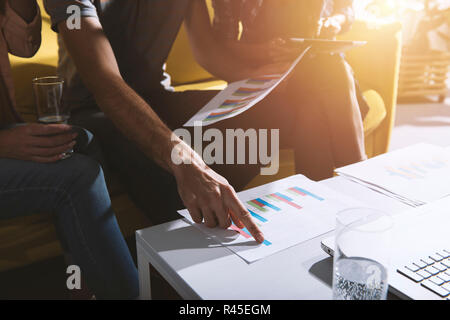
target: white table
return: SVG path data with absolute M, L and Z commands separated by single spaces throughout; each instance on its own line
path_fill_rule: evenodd
M 332 259 L 321 250 L 320 241 L 332 233 L 326 234 L 250 264 L 246 262 L 228 249 L 207 238 L 199 229 L 181 219 L 138 231 L 136 238 L 141 299 L 151 299 L 150 278 L 150 263 L 177 292 L 184 299 L 224 300 L 235 299 L 243 300 L 288 299 L 317 299 L 324 300 L 331 299 Z M 356 197 L 370 207 L 374 207 L 387 212 L 400 212 L 411 207 L 339 177 L 319 182 L 339 192 Z

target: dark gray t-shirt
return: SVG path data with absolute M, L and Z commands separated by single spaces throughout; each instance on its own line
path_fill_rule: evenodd
M 74 10 L 67 10 L 71 5 L 79 6 L 82 17 L 95 17 L 99 19 L 114 51 L 122 75 L 127 83 L 142 96 L 147 98 L 163 90 L 170 89 L 170 78 L 164 72 L 164 65 L 186 14 L 190 0 L 103 0 L 94 6 L 94 0 L 44 0 L 45 6 L 52 20 L 52 26 L 57 32 L 57 24 L 70 18 Z M 59 40 L 60 47 L 58 73 L 66 79 L 67 87 L 64 100 L 74 108 L 93 105 L 94 101 L 93 97 L 84 86 L 71 59 L 68 55 L 61 40 Z

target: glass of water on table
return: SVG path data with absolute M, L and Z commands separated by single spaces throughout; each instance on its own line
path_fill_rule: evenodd
M 338 300 L 386 300 L 388 287 L 388 272 L 390 265 L 390 250 L 392 238 L 393 220 L 389 215 L 377 210 L 366 208 L 353 208 L 342 211 L 337 214 L 337 222 L 335 234 L 335 245 L 333 269 L 333 299 Z
M 64 80 L 57 76 L 47 76 L 49 77 L 34 78 L 32 82 L 35 99 L 38 118 L 38 122 L 45 124 L 67 124 L 68 120 L 70 117 L 70 110 L 62 102 L 62 96 L 64 84 Z M 68 158 L 73 154 L 73 150 L 68 150 L 63 155 L 62 159 Z

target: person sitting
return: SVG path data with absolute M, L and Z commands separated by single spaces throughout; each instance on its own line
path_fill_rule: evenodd
M 39 8 L 34 0 L 1 0 L 0 5 L 0 71 L 0 194 L 0 219 L 7 219 L 45 212 L 53 213 L 55 217 L 55 226 L 63 248 L 70 258 L 70 262 L 80 266 L 82 282 L 87 284 L 89 290 L 99 299 L 134 299 L 138 297 L 138 280 L 137 271 L 129 251 L 118 226 L 110 201 L 101 166 L 89 156 L 78 153 L 73 154 L 69 159 L 61 160 L 65 151 L 75 148 L 80 152 L 90 150 L 92 135 L 86 131 L 75 132 L 73 127 L 66 124 L 52 124 L 24 123 L 15 109 L 14 92 L 8 53 L 22 57 L 31 57 L 38 51 L 41 41 L 41 21 Z
M 234 186 L 240 187 L 235 182 L 226 180 L 244 176 L 249 177 L 250 173 L 244 165 L 238 172 L 235 166 L 209 166 L 193 149 L 174 133 L 184 119 L 195 112 L 202 103 L 213 97 L 214 92 L 208 94 L 196 93 L 188 101 L 186 96 L 170 92 L 168 77 L 164 74 L 163 66 L 191 2 L 183 0 L 144 1 L 113 0 L 109 1 L 87 0 L 43 0 L 51 19 L 53 28 L 60 37 L 60 57 L 59 72 L 68 85 L 64 94 L 64 100 L 72 109 L 71 123 L 84 127 L 93 132 L 100 142 L 111 171 L 116 172 L 129 195 L 143 211 L 147 213 L 154 224 L 179 218 L 176 210 L 187 206 L 194 221 L 212 227 L 228 228 L 233 220 L 238 227 L 246 227 L 258 243 L 264 242 L 264 237 L 248 211 L 238 198 Z M 172 161 L 172 151 L 176 148 L 189 157 L 188 161 L 178 164 Z M 72 14 L 71 6 L 77 6 L 80 14 L 79 25 L 72 23 L 78 18 Z M 180 112 L 180 118 L 170 117 L 174 111 Z M 234 174 L 229 174 L 220 169 L 230 170 Z
M 208 71 L 219 78 L 229 82 L 250 78 L 256 74 L 283 74 L 304 48 L 289 42 L 290 38 L 317 38 L 333 39 L 350 28 L 354 18 L 353 0 L 327 1 L 289 0 L 281 2 L 274 0 L 251 1 L 245 0 L 230 1 L 226 0 L 212 0 L 214 11 L 214 19 L 211 27 L 205 1 L 194 1 L 186 20 L 186 25 L 191 45 L 197 61 Z M 368 107 L 355 82 L 351 68 L 340 54 L 316 53 L 305 56 L 282 86 L 286 90 L 276 90 L 272 93 L 269 101 L 263 101 L 259 104 L 271 103 L 272 108 L 289 105 L 287 112 L 295 119 L 296 126 L 291 133 L 292 140 L 286 146 L 298 150 L 295 154 L 297 171 L 317 180 L 331 177 L 335 168 L 361 161 L 366 159 L 362 119 L 368 111 Z M 317 138 L 302 139 L 307 136 Z M 256 109 L 264 107 L 257 105 Z
M 232 165 L 216 163 L 208 166 L 200 155 L 173 133 L 219 92 L 215 91 L 197 91 L 175 92 L 170 85 L 170 78 L 164 71 L 164 65 L 182 24 L 185 20 L 196 55 L 200 62 L 211 61 L 236 71 L 249 71 L 231 79 L 227 75 L 219 76 L 227 80 L 242 80 L 241 76 L 259 75 L 274 71 L 282 72 L 290 62 L 255 66 L 226 53 L 232 51 L 226 42 L 214 40 L 215 32 L 210 24 L 204 2 L 184 0 L 148 1 L 107 0 L 103 1 L 45 0 L 46 7 L 52 19 L 53 29 L 58 32 L 61 40 L 60 72 L 69 84 L 65 93 L 65 100 L 73 110 L 72 123 L 85 127 L 94 132 L 100 141 L 111 169 L 118 173 L 126 189 L 138 206 L 146 212 L 156 224 L 179 218 L 175 211 L 183 206 L 187 207 L 194 221 L 209 226 L 227 228 L 233 220 L 240 226 L 244 225 L 260 243 L 264 238 L 243 204 L 238 199 L 235 190 L 241 190 L 260 170 L 261 164 Z M 339 55 L 304 59 L 290 79 L 281 85 L 270 95 L 251 109 L 233 118 L 222 121 L 210 126 L 224 133 L 228 128 L 280 130 L 280 146 L 295 150 L 297 171 L 317 180 L 331 177 L 334 167 L 365 159 L 361 116 L 356 98 L 356 91 L 350 70 Z M 80 27 L 73 29 L 69 22 L 71 17 L 67 10 L 70 5 L 77 5 L 81 11 Z M 171 159 L 172 150 L 180 146 L 182 154 L 191 156 L 189 164 L 175 164 Z M 333 109 L 330 103 L 334 99 L 340 104 Z M 337 69 L 333 74 L 327 74 L 327 67 Z M 310 21 L 318 23 L 321 13 Z M 316 75 L 309 80 L 302 74 Z M 217 74 L 210 66 L 204 64 L 207 69 Z M 289 50 L 291 59 L 294 50 Z

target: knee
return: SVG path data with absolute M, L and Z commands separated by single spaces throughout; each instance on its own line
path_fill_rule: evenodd
M 108 118 L 101 112 L 95 112 L 93 113 L 90 109 L 86 112 L 81 112 L 74 116 L 71 121 L 71 124 L 83 128 L 89 132 L 90 132 L 101 141 L 107 141 L 115 134 L 117 130 L 116 128 L 109 118 Z
M 354 86 L 353 74 L 351 68 L 345 60 L 344 58 L 338 55 L 321 54 L 323 55 L 318 55 L 311 59 L 312 72 L 316 75 L 313 78 L 313 83 L 322 93 L 326 92 L 331 95 L 341 95 L 350 92 Z
M 81 127 L 76 126 L 72 126 L 73 129 L 78 135 L 76 139 L 76 144 L 74 148 L 74 150 L 84 150 L 88 148 L 91 144 L 94 138 L 92 133 L 88 130 Z
M 92 190 L 95 185 L 101 185 L 105 184 L 104 179 L 103 171 L 98 162 L 87 156 L 79 154 L 75 154 L 70 158 L 63 161 L 68 161 L 67 165 L 67 169 L 70 175 L 66 183 L 69 189 L 73 192 L 78 192 L 83 191 Z
M 300 62 L 294 70 L 291 78 L 296 90 L 303 90 L 311 94 L 322 94 L 326 90 L 334 89 L 338 87 L 342 87 L 343 80 L 347 79 L 348 72 L 345 60 L 340 55 L 320 54 L 314 54 L 306 57 Z
M 340 55 L 336 54 L 320 53 L 316 53 L 318 54 L 312 54 L 309 58 L 309 64 L 313 66 L 313 68 L 317 69 L 321 69 L 325 70 L 338 67 L 343 65 L 345 63 L 345 59 Z

